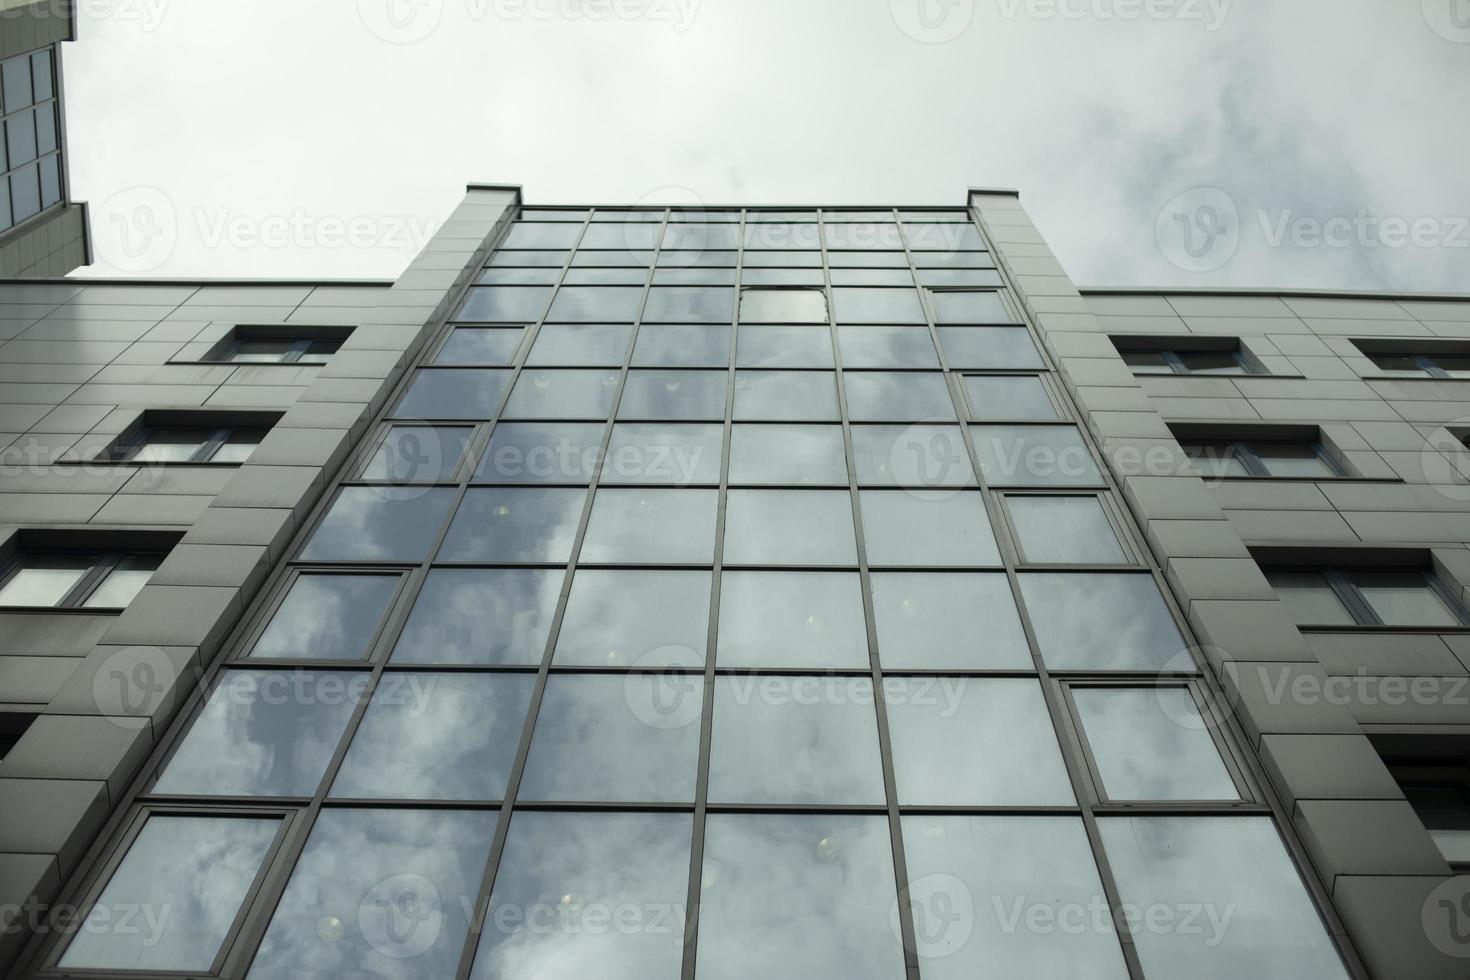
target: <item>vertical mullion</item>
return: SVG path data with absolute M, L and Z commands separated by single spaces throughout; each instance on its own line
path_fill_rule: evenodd
M 1234 454 L 1242 463 L 1249 474 L 1254 477 L 1270 477 L 1271 474 L 1250 443 L 1243 441 L 1235 441 L 1229 444 Z
M 191 457 L 191 462 L 206 461 L 212 459 L 229 437 L 231 433 L 231 429 L 222 427 L 212 430 L 202 443 L 200 447 Z
M 123 555 L 119 553 L 103 553 L 95 557 L 91 566 L 70 590 L 56 602 L 56 608 L 79 608 L 101 585 L 108 575 L 122 559 Z
M 1342 569 L 1330 569 L 1324 572 L 1324 576 L 1339 599 L 1360 625 L 1379 626 L 1385 625 L 1377 613 L 1367 601 L 1351 578 Z

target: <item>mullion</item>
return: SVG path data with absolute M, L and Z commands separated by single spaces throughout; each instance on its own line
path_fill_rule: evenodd
M 1237 440 L 1229 443 L 1230 448 L 1235 457 L 1240 460 L 1250 476 L 1259 478 L 1268 477 L 1272 475 L 1252 446 L 1249 442 Z
M 232 433 L 231 428 L 220 428 L 210 431 L 199 447 L 191 457 L 189 462 L 197 462 L 208 461 L 215 455 L 228 439 Z
M 1342 569 L 1326 569 L 1322 573 L 1329 586 L 1359 625 L 1378 626 L 1385 625 L 1354 583 Z
M 99 587 L 124 556 L 120 553 L 110 552 L 96 555 L 90 568 L 78 581 L 56 604 L 56 608 L 80 608 L 85 602 Z

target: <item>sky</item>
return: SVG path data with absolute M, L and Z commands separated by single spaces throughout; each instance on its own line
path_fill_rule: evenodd
M 527 203 L 963 205 L 968 187 L 1011 187 L 1079 286 L 1263 287 L 1468 292 L 1470 281 L 1470 0 L 322 0 L 79 0 L 79 39 L 63 52 L 72 198 L 90 201 L 96 262 L 79 275 L 160 277 L 395 278 L 473 182 L 520 184 Z

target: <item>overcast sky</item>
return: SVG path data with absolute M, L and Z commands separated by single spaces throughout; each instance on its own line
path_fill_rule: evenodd
M 97 262 L 82 275 L 394 278 L 472 182 L 520 183 L 528 203 L 963 204 L 967 186 L 1013 187 L 1075 281 L 1083 285 L 1214 285 L 1470 291 L 1470 0 L 257 0 L 80 0 L 79 40 L 64 50 L 72 196 L 90 201 Z

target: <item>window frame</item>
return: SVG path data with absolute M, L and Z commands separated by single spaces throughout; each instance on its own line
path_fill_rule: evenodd
M 135 462 L 141 465 L 175 466 L 208 463 L 224 466 L 241 466 L 244 461 L 217 461 L 213 458 L 232 436 L 244 432 L 260 431 L 262 441 L 271 430 L 270 426 L 231 425 L 211 426 L 205 425 L 193 426 L 183 423 L 172 425 L 157 423 L 144 423 L 137 430 L 120 436 L 103 451 L 106 461 L 124 463 Z M 187 460 L 137 460 L 136 455 L 149 445 L 149 437 L 157 433 L 169 431 L 180 432 L 197 432 L 205 435 L 201 444 Z
M 1307 572 L 1321 575 L 1334 595 L 1354 622 L 1350 624 L 1296 624 L 1300 630 L 1327 632 L 1361 629 L 1411 631 L 1415 632 L 1465 629 L 1470 627 L 1470 609 L 1455 597 L 1433 569 L 1415 566 L 1373 565 L 1306 565 L 1299 563 L 1284 563 L 1263 565 L 1268 578 L 1271 572 Z M 1423 579 L 1428 590 L 1440 600 L 1459 623 L 1453 626 L 1418 626 L 1392 625 L 1385 623 L 1352 580 L 1352 574 L 1356 572 L 1378 572 L 1382 571 L 1416 573 Z
M 1215 439 L 1186 437 L 1179 440 L 1187 456 L 1192 460 L 1191 449 L 1224 447 L 1227 457 L 1239 460 L 1247 471 L 1246 475 L 1217 474 L 1201 474 L 1202 478 L 1208 480 L 1251 479 L 1299 480 L 1311 481 L 1354 478 L 1343 463 L 1330 453 L 1321 439 L 1305 439 L 1229 438 Z M 1326 476 L 1284 476 L 1271 473 L 1256 449 L 1257 445 L 1284 445 L 1310 447 L 1331 473 Z
M 122 548 L 103 550 L 71 548 L 23 547 L 0 561 L 0 588 L 5 585 L 26 568 L 26 558 L 33 556 L 72 556 L 89 559 L 90 565 L 73 586 L 52 605 L 0 605 L 0 612 L 23 610 L 65 610 L 71 612 L 103 612 L 127 608 L 115 606 L 85 606 L 86 601 L 101 588 L 119 564 L 128 559 L 143 556 L 158 556 L 160 566 L 169 553 L 167 548 Z

